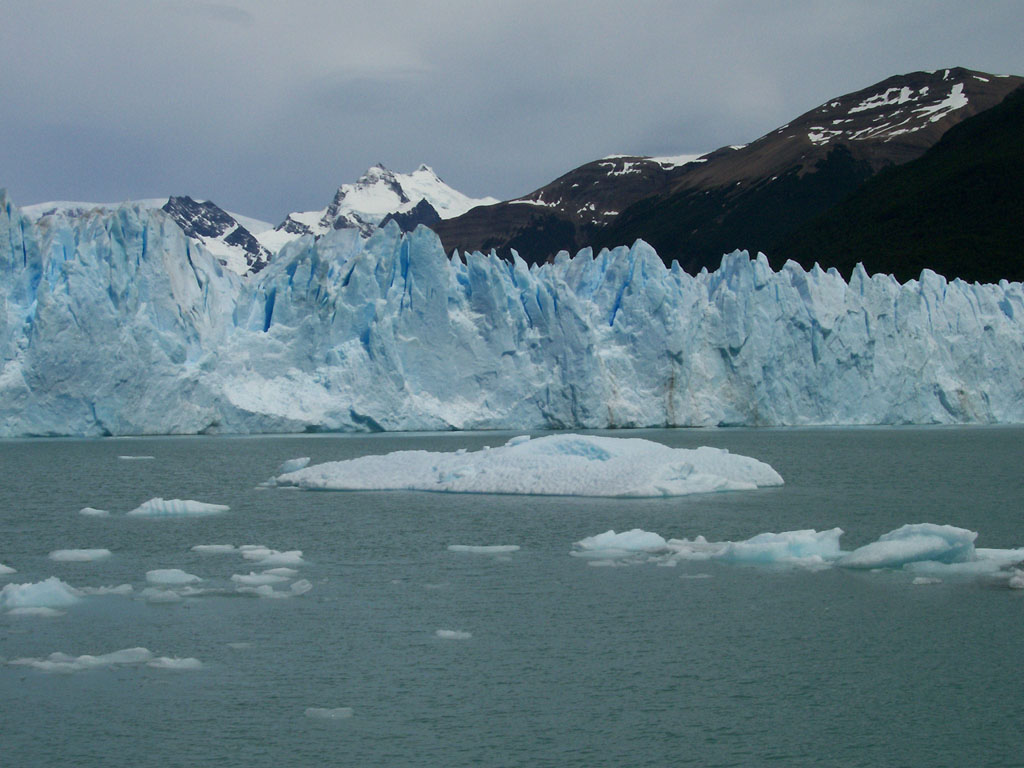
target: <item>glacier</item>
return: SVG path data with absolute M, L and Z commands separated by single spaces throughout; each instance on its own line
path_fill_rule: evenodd
M 437 237 L 425 227 L 405 236 L 392 224 L 366 239 L 346 229 L 293 241 L 259 275 L 241 279 L 192 241 L 161 211 L 129 205 L 76 217 L 47 217 L 33 222 L 0 191 L 0 436 L 169 434 L 397 430 L 504 429 L 517 430 L 738 425 L 1024 423 L 1024 289 L 1020 283 L 970 284 L 927 271 L 907 284 L 857 268 L 848 283 L 836 270 L 803 269 L 791 261 L 776 273 L 763 255 L 728 254 L 717 271 L 690 275 L 674 264 L 667 268 L 648 244 L 557 257 L 541 267 L 479 253 L 445 253 Z

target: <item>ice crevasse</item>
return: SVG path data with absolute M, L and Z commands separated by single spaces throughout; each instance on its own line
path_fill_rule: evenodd
M 259 274 L 244 281 L 188 240 L 162 211 L 130 207 L 79 217 L 48 216 L 32 223 L 0 192 L 0 436 L 282 432 L 329 430 L 537 429 L 666 426 L 1024 422 L 1024 291 L 1020 283 L 970 284 L 927 272 L 907 284 L 857 268 L 848 283 L 836 271 L 805 270 L 792 262 L 773 272 L 765 257 L 733 252 L 716 271 L 690 275 L 675 265 L 667 267 L 647 244 L 560 256 L 541 267 L 478 253 L 446 255 L 437 237 L 425 227 L 405 236 L 393 225 L 366 240 L 346 230 L 292 242 Z

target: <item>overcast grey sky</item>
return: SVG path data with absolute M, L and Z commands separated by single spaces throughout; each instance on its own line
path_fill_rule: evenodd
M 860 89 L 893 74 L 958 65 L 995 73 L 1024 75 L 1024 2 L 913 0 L 732 1 L 660 0 L 565 2 L 546 0 L 395 2 L 129 0 L 0 0 L 0 183 L 19 205 L 64 198 L 100 202 L 178 194 L 210 199 L 230 210 L 277 222 L 289 211 L 323 208 L 339 184 L 354 180 L 374 162 L 408 172 L 424 161 L 452 186 L 474 196 L 517 197 L 588 161 L 613 153 L 674 154 L 709 151 L 725 144 L 746 143 L 834 96 Z

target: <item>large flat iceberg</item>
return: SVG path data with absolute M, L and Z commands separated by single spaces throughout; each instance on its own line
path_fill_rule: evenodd
M 461 450 L 454 452 L 402 451 L 316 465 L 276 477 L 277 484 L 311 490 L 409 490 L 468 493 L 635 497 L 675 496 L 718 491 L 745 490 L 784 484 L 780 475 L 766 463 L 716 448 L 679 449 L 639 438 L 619 438 L 570 434 L 555 434 L 531 440 L 525 437 L 512 438 L 504 446 L 471 452 Z

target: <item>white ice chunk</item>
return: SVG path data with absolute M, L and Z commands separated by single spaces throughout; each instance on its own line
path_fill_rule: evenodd
M 445 629 L 436 629 L 435 636 L 442 639 L 457 640 L 467 640 L 472 638 L 472 634 L 466 631 Z
M 915 585 L 930 585 L 935 584 L 942 583 L 942 579 L 933 577 L 918 576 L 913 579 L 912 584 Z
M 158 498 L 153 498 L 127 513 L 128 515 L 150 517 L 200 516 L 211 515 L 228 511 L 230 507 L 226 505 L 212 504 L 193 500 L 171 499 Z
M 16 569 L 13 568 L 0 563 L 0 576 L 12 574 L 17 573 Z
M 811 529 L 776 533 L 763 533 L 741 542 L 729 542 L 714 557 L 734 562 L 763 564 L 776 563 L 791 565 L 818 566 L 834 560 L 840 556 L 839 539 L 843 532 L 839 527 L 819 532 Z
M 291 578 L 297 575 L 299 573 L 296 569 L 285 567 L 279 567 L 275 568 L 271 568 L 263 571 L 266 574 Z
M 85 507 L 79 510 L 79 514 L 86 516 L 99 517 L 106 517 L 110 515 L 109 511 L 90 507 Z
M 53 551 L 49 553 L 49 559 L 60 562 L 92 562 L 108 558 L 111 556 L 110 550 L 101 548 L 93 549 L 62 549 Z
M 27 606 L 12 609 L 8 611 L 8 615 L 50 618 L 57 617 L 65 615 L 65 612 L 53 608 L 45 607 L 37 607 Z
M 39 582 L 19 584 L 6 584 L 0 592 L 0 607 L 11 609 L 27 607 L 60 608 L 67 607 L 79 602 L 81 593 L 55 576 Z
M 1011 576 L 1008 582 L 1008 587 L 1015 589 L 1024 589 L 1024 570 L 1014 568 L 1012 572 Z
M 178 586 L 190 584 L 203 580 L 199 577 L 179 569 L 155 569 L 146 572 L 146 581 L 151 584 L 163 586 Z
M 305 716 L 312 719 L 331 720 L 338 720 L 351 718 L 353 714 L 353 707 L 347 707 L 326 708 L 318 707 L 310 707 L 305 709 Z
M 117 459 L 124 460 L 152 460 L 156 457 L 149 455 L 119 455 Z
M 309 457 L 300 457 L 287 460 L 280 465 L 275 473 L 278 475 L 285 474 L 302 469 L 309 465 L 311 458 Z
M 239 574 L 234 574 L 230 577 L 232 581 L 248 586 L 256 586 L 279 583 L 288 580 L 289 577 L 267 573 L 259 573 L 251 572 L 247 575 Z
M 768 464 L 716 448 L 676 449 L 644 439 L 558 434 L 469 453 L 439 453 L 423 451 L 403 451 L 311 466 L 276 478 L 278 485 L 314 489 L 349 490 L 415 490 L 484 493 L 636 497 L 670 496 L 713 491 L 744 490 L 784 484 L 781 477 Z
M 977 536 L 976 532 L 952 526 L 923 523 L 905 525 L 880 537 L 877 541 L 861 547 L 845 555 L 838 562 L 839 566 L 851 568 L 898 568 L 916 561 L 934 561 L 947 564 L 975 560 L 974 541 Z
M 295 595 L 301 595 L 310 591 L 313 587 L 312 583 L 305 579 L 301 579 L 294 582 L 290 585 L 290 591 Z
M 230 544 L 210 544 L 206 545 L 195 545 L 190 549 L 193 551 L 204 554 L 216 554 L 233 553 L 237 551 L 235 546 Z
M 141 647 L 135 647 L 96 656 L 90 655 L 85 655 L 74 657 L 64 653 L 56 652 L 45 658 L 19 658 L 7 662 L 12 665 L 32 667 L 41 671 L 53 673 L 69 673 L 115 666 L 144 664 L 152 659 L 152 654 L 148 649 Z
M 270 549 L 265 548 L 246 550 L 241 553 L 246 559 L 255 561 L 258 565 L 270 567 L 279 566 L 285 566 L 302 565 L 306 562 L 302 559 L 302 550 L 279 551 Z
M 133 586 L 128 583 L 114 586 L 86 587 L 80 587 L 79 589 L 83 594 L 90 595 L 125 595 L 132 594 L 133 590 Z
M 146 663 L 148 667 L 158 669 L 177 671 L 192 671 L 202 669 L 202 663 L 197 659 L 193 657 L 182 658 L 168 657 L 157 657 Z
M 171 589 L 167 589 L 152 587 L 146 587 L 141 591 L 141 595 L 147 602 L 154 603 L 177 603 L 182 601 L 182 596 L 177 592 Z
M 658 534 L 637 529 L 620 533 L 610 530 L 581 540 L 574 543 L 575 550 L 571 554 L 580 557 L 600 559 L 615 559 L 641 553 L 655 553 L 664 552 L 668 546 L 666 540 Z
M 520 545 L 466 545 L 452 544 L 447 547 L 448 551 L 481 554 L 496 554 L 516 552 L 520 550 Z

